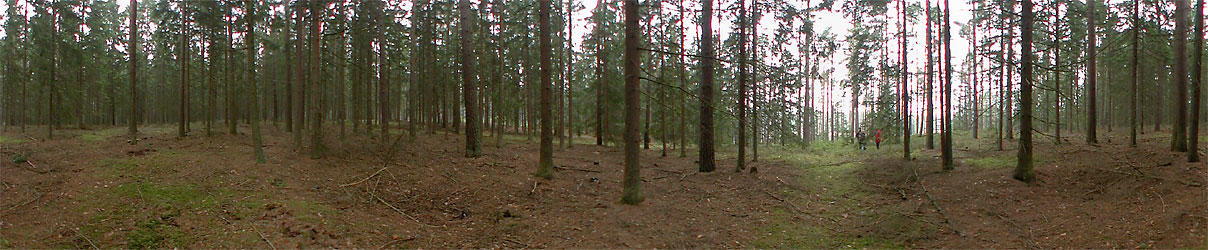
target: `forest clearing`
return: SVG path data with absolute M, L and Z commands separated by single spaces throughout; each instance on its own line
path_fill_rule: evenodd
M 1115 146 L 1089 147 L 1038 145 L 1038 173 L 1044 181 L 1032 186 L 1009 179 L 1011 151 L 997 151 L 986 141 L 962 141 L 971 147 L 958 151 L 959 168 L 948 173 L 938 169 L 938 152 L 924 149 L 909 164 L 897 160 L 889 147 L 860 153 L 850 145 L 818 145 L 808 149 L 771 147 L 759 174 L 722 172 L 697 173 L 691 157 L 659 156 L 656 150 L 643 152 L 646 201 L 639 207 L 616 203 L 622 177 L 616 148 L 585 145 L 558 151 L 556 178 L 545 180 L 523 169 L 536 159 L 535 142 L 512 136 L 500 147 L 486 146 L 482 157 L 467 160 L 459 154 L 460 136 L 443 133 L 427 135 L 398 149 L 399 157 L 386 163 L 381 153 L 389 149 L 380 142 L 356 139 L 331 146 L 342 148 L 319 161 L 293 155 L 286 132 L 265 133 L 266 165 L 246 161 L 251 142 L 244 136 L 174 139 L 169 127 L 152 127 L 138 147 L 122 143 L 121 129 L 64 131 L 63 139 L 41 141 L 6 132 L 3 137 L 5 160 L 27 151 L 26 163 L 4 162 L 1 237 L 5 248 L 270 248 L 312 248 L 316 247 L 399 248 L 695 248 L 705 247 L 872 248 L 1079 248 L 1161 248 L 1206 246 L 1205 170 L 1180 162 L 1177 155 L 1160 150 L 1140 151 Z M 1159 137 L 1144 136 L 1142 144 L 1160 143 Z M 720 159 L 734 158 L 733 152 L 724 152 Z
M 461 248 L 780 248 L 803 249 L 862 248 L 1208 248 L 1208 167 L 1202 161 L 1205 146 L 1204 57 L 1204 0 L 530 0 L 1 0 L 0 9 L 0 248 L 140 249 Z

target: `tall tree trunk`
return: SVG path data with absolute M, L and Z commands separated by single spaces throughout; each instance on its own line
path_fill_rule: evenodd
M 573 97 L 574 93 L 572 80 L 573 78 L 574 52 L 573 46 L 574 36 L 574 19 L 573 15 L 574 11 L 574 0 L 567 0 L 567 24 L 568 28 L 567 37 L 567 53 L 566 57 L 567 61 L 567 68 L 565 74 L 566 80 L 566 118 L 565 131 L 564 135 L 567 141 L 566 145 L 567 149 L 573 147 L 574 141 L 570 131 L 574 129 L 574 118 Z
M 700 172 L 711 172 L 715 169 L 714 158 L 714 151 L 713 96 L 714 71 L 713 66 L 714 54 L 713 47 L 713 35 L 711 22 L 713 13 L 713 0 L 702 0 L 702 11 L 700 24 L 702 32 L 700 49 L 702 57 L 701 66 L 700 100 L 701 100 L 699 121 L 700 121 L 699 157 L 698 163 Z
M 293 133 L 293 139 L 295 147 L 299 153 L 303 151 L 302 134 L 304 129 L 305 117 L 304 113 L 305 109 L 303 105 L 304 101 L 303 90 L 308 86 L 305 75 L 307 70 L 304 66 L 307 57 L 304 52 L 305 48 L 304 43 L 304 23 L 303 19 L 304 9 L 303 2 L 296 0 L 295 5 L 294 17 L 295 21 L 293 26 L 295 31 L 294 46 L 295 80 L 298 84 L 294 87 L 293 118 L 294 122 Z
M 345 68 L 347 52 L 345 47 L 346 43 L 345 21 L 347 17 L 345 7 L 339 2 L 336 7 L 338 12 L 336 28 L 338 32 L 335 47 L 336 45 L 335 59 L 334 57 L 336 85 L 335 89 L 336 102 L 334 106 L 336 115 L 336 120 L 339 126 L 339 135 L 342 140 L 346 134 L 346 120 L 347 114 L 346 97 Z
M 623 5 L 624 12 L 625 34 L 624 72 L 625 78 L 625 161 L 622 196 L 621 201 L 626 204 L 639 204 L 643 199 L 640 189 L 641 181 L 639 158 L 640 149 L 638 144 L 640 139 L 638 130 L 640 102 L 639 75 L 640 66 L 638 50 L 640 36 L 638 10 L 639 6 L 637 0 L 624 0 Z
M 59 58 L 58 45 L 60 41 L 58 37 L 58 19 L 59 14 L 56 8 L 58 1 L 52 1 L 52 22 L 50 27 L 51 31 L 51 51 L 49 69 L 51 79 L 46 85 L 46 89 L 48 93 L 47 104 L 48 108 L 46 126 L 47 139 L 53 139 L 53 131 L 58 122 L 55 116 L 55 85 L 59 80 L 57 69 Z
M 1086 110 L 1087 117 L 1086 126 L 1086 137 L 1087 143 L 1092 144 L 1097 143 L 1096 127 L 1097 127 L 1097 114 L 1096 91 L 1097 73 L 1096 60 L 1097 49 L 1096 42 L 1097 38 L 1096 33 L 1096 24 L 1098 21 L 1095 16 L 1095 10 L 1096 0 L 1088 0 L 1087 5 L 1087 19 L 1088 27 L 1087 44 L 1085 52 L 1088 56 L 1086 64 L 1087 69 L 1086 86 L 1086 90 L 1085 95 L 1087 99 Z M 1028 54 L 1026 50 L 1020 55 Z M 1029 34 L 1020 34 L 1023 35 L 1031 35 Z
M 385 35 L 386 31 L 386 25 L 392 22 L 391 17 L 384 12 L 386 1 L 378 0 L 374 9 L 376 10 L 376 30 L 375 34 L 379 45 L 379 49 L 377 55 L 377 66 L 378 72 L 377 76 L 379 109 L 380 119 L 380 128 L 382 139 L 388 139 L 391 119 L 390 106 L 390 94 L 389 86 L 391 86 L 390 81 L 389 64 L 387 62 L 388 56 L 385 45 L 386 43 Z M 451 102 L 456 103 L 455 98 L 451 98 Z M 456 92 L 451 87 L 450 92 Z M 454 129 L 455 133 L 458 130 Z
M 900 10 L 901 29 L 900 42 L 902 73 L 900 75 L 899 93 L 901 106 L 900 111 L 902 118 L 903 159 L 907 160 L 911 160 L 910 137 L 911 133 L 910 124 L 910 111 L 909 107 L 910 95 L 908 88 L 908 75 L 909 69 L 908 65 L 907 34 L 906 5 L 905 1 L 901 1 Z
M 181 1 L 180 4 L 181 11 L 180 24 L 181 29 L 179 54 L 180 74 L 180 82 L 179 86 L 180 90 L 179 111 L 179 124 L 177 134 L 178 137 L 186 137 L 186 124 L 188 121 L 188 111 L 187 109 L 189 96 L 188 95 L 189 64 L 190 44 L 187 25 L 188 25 L 187 15 L 187 1 Z
M 246 47 L 248 48 L 247 67 L 248 86 L 250 94 L 249 107 L 248 112 L 251 117 L 251 126 L 253 134 L 253 139 L 254 155 L 256 163 L 262 164 L 266 162 L 263 147 L 263 142 L 260 127 L 259 125 L 261 121 L 259 116 L 260 112 L 259 105 L 258 88 L 258 78 L 256 74 L 256 58 L 258 47 L 255 38 L 255 19 L 254 15 L 257 13 L 255 7 L 256 0 L 245 0 L 246 6 L 245 14 L 246 20 Z
M 606 73 L 607 73 L 606 64 L 606 51 L 607 47 L 605 45 L 607 37 L 600 32 L 598 27 L 596 33 L 596 53 L 597 61 L 596 74 L 597 78 L 596 89 L 596 97 L 595 118 L 596 145 L 604 145 L 607 123 L 605 113 Z M 603 0 L 597 0 L 597 6 L 604 4 Z M 599 23 L 596 25 L 604 25 Z
M 748 61 L 747 67 L 750 68 L 749 72 L 752 95 L 751 96 L 751 118 L 750 116 L 752 131 L 751 137 L 752 153 L 752 162 L 758 162 L 758 145 L 760 137 L 759 128 L 759 114 L 758 109 L 760 95 L 759 92 L 759 80 L 756 66 L 760 63 L 756 58 L 759 56 L 758 43 L 759 39 L 758 32 L 759 13 L 758 0 L 752 0 L 752 14 L 748 23 L 749 30 L 751 31 L 750 48 L 750 54 L 746 57 Z M 757 172 L 756 168 L 752 167 L 751 172 Z
M 1032 10 L 1033 4 L 1031 0 L 1024 0 L 1022 8 L 1021 29 L 1021 73 L 1020 75 L 1022 82 L 1020 90 L 1020 133 L 1018 161 L 1013 178 L 1025 182 L 1030 183 L 1035 180 L 1035 176 L 1033 172 L 1032 145 L 1032 87 L 1033 71 L 1032 52 L 1032 38 L 1033 14 Z
M 952 80 L 953 66 L 951 61 L 952 57 L 951 42 L 951 27 L 949 0 L 944 0 L 943 29 L 943 43 L 944 49 L 943 58 L 945 66 L 944 74 L 943 99 L 943 116 L 941 140 L 942 165 L 945 172 L 955 168 L 953 157 L 952 132 L 952 118 L 951 114 L 952 108 Z
M 322 126 L 322 109 L 321 105 L 322 91 L 322 80 L 319 76 L 321 68 L 320 45 L 320 28 L 325 10 L 326 3 L 315 0 L 310 0 L 309 5 L 310 9 L 307 20 L 310 27 L 308 34 L 309 45 L 308 47 L 309 51 L 307 79 L 313 98 L 308 105 L 310 111 L 308 117 L 311 123 L 311 138 L 310 157 L 313 159 L 318 159 L 322 157 L 324 152 Z
M 685 16 L 686 12 L 684 6 L 685 0 L 680 0 L 679 4 L 680 10 L 677 22 L 679 26 L 679 44 L 678 48 L 679 52 L 677 69 L 679 74 L 680 92 L 677 91 L 679 111 L 679 127 L 677 135 L 679 138 L 679 157 L 686 157 L 687 137 L 686 123 L 687 117 L 686 95 L 683 91 L 687 91 L 686 86 L 687 79 L 685 57 L 686 52 L 685 43 L 686 38 L 685 25 Z
M 1195 17 L 1193 47 L 1194 53 L 1192 59 L 1193 63 L 1191 85 L 1191 101 L 1190 105 L 1191 109 L 1189 120 L 1188 149 L 1187 157 L 1189 162 L 1199 162 L 1199 128 L 1201 105 L 1201 89 L 1203 68 L 1202 64 L 1204 40 L 1204 20 L 1203 16 L 1204 0 L 1197 0 L 1196 3 Z
M 567 0 L 566 5 L 566 21 L 567 35 L 564 41 L 566 48 L 563 52 L 563 58 L 566 69 L 563 73 L 563 80 L 562 85 L 558 90 L 560 94 L 557 98 L 557 106 L 562 110 L 561 115 L 558 119 L 559 123 L 558 129 L 559 137 L 559 148 L 569 148 L 568 140 L 571 139 L 570 134 L 571 114 L 573 113 L 571 110 L 571 83 L 573 59 L 573 26 L 573 0 Z
M 460 13 L 460 23 L 462 74 L 465 107 L 466 127 L 466 157 L 474 158 L 481 155 L 481 133 L 479 129 L 477 84 L 477 79 L 474 71 L 473 60 L 473 39 L 470 25 L 474 22 L 469 0 L 460 0 L 458 6 Z
M 747 16 L 747 10 L 745 6 L 746 0 L 739 0 L 738 5 L 739 10 L 738 21 L 739 25 L 738 30 L 738 42 L 737 46 L 739 50 L 737 66 L 739 70 L 738 77 L 738 93 L 737 114 L 738 118 L 737 139 L 737 160 L 735 172 L 740 172 L 745 169 L 746 155 L 746 130 L 747 120 L 746 116 L 747 100 L 747 73 L 748 68 L 747 31 L 748 25 L 750 21 Z
M 1188 29 L 1187 24 L 1187 20 L 1189 0 L 1175 0 L 1176 9 L 1175 12 L 1176 25 L 1173 44 L 1174 48 L 1174 67 L 1172 76 L 1174 83 L 1175 98 L 1174 103 L 1174 118 L 1172 134 L 1172 150 L 1178 152 L 1187 152 L 1187 146 L 1187 79 L 1188 77 L 1186 44 Z
M 551 60 L 552 52 L 551 37 L 550 12 L 553 4 L 551 0 L 538 0 L 539 10 L 539 28 L 540 70 L 541 75 L 540 84 L 540 113 L 541 117 L 540 122 L 540 152 L 539 167 L 536 175 L 540 177 L 548 179 L 552 178 L 553 170 L 553 162 L 552 158 L 553 150 L 553 139 L 551 105 L 552 80 L 551 76 L 552 70 Z
M 1139 15 L 1139 1 L 1134 1 L 1131 14 L 1132 44 L 1131 43 L 1132 59 L 1131 64 L 1132 68 L 1130 80 L 1131 80 L 1131 91 L 1129 99 L 1131 103 L 1130 110 L 1130 147 L 1137 147 L 1138 119 L 1138 92 L 1139 70 L 1140 66 L 1139 61 L 1139 26 L 1140 22 Z
M 1055 77 L 1054 86 L 1056 94 L 1054 105 L 1054 109 L 1055 113 L 1054 118 L 1055 132 L 1054 143 L 1057 144 L 1061 144 L 1062 137 L 1061 124 L 1061 87 L 1062 83 L 1061 78 L 1061 72 L 1060 68 L 1061 62 L 1060 52 L 1061 52 L 1060 42 L 1062 38 L 1061 33 L 1060 14 L 1054 16 L 1054 39 L 1053 43 L 1054 49 L 1054 73 Z M 1059 13 L 1060 3 L 1059 1 L 1055 1 L 1054 5 L 1055 12 Z
M 291 19 L 290 16 L 294 14 L 294 9 L 289 7 L 289 1 L 287 1 L 284 6 L 286 14 L 283 21 L 285 27 L 282 27 L 283 32 L 282 44 L 283 42 L 283 53 L 286 59 L 283 63 L 285 67 L 284 75 L 286 80 L 285 93 L 285 106 L 284 110 L 285 116 L 286 130 L 291 132 L 295 131 L 294 126 L 293 110 L 294 106 L 294 81 L 293 77 L 294 73 L 294 58 L 293 56 L 294 44 L 289 42 L 293 37 L 293 27 L 289 24 Z M 354 83 L 359 81 L 354 80 Z
M 131 103 L 128 126 L 129 143 L 133 145 L 138 143 L 138 119 L 139 115 L 138 108 L 138 73 L 138 65 L 140 54 L 140 45 L 138 33 L 138 0 L 132 0 L 129 7 L 130 13 L 130 25 L 130 36 L 128 41 L 130 60 L 129 70 L 130 86 L 130 93 Z M 22 127 L 24 127 L 25 122 L 22 122 Z
M 927 42 L 926 46 L 927 51 L 926 60 L 927 73 L 925 85 L 926 105 L 925 111 L 926 121 L 926 149 L 935 149 L 934 140 L 934 120 L 933 81 L 935 73 L 933 69 L 934 60 L 933 59 L 933 53 L 934 41 L 932 37 L 932 28 L 931 26 L 933 22 L 932 11 L 930 4 L 930 0 L 925 0 L 926 10 L 926 36 Z

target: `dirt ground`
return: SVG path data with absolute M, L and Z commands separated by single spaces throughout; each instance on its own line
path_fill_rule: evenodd
M 858 153 L 844 145 L 825 143 L 806 149 L 767 147 L 757 173 L 734 173 L 732 152 L 722 152 L 716 173 L 696 173 L 695 154 L 680 158 L 674 149 L 662 158 L 657 149 L 642 152 L 644 203 L 638 206 L 620 205 L 621 148 L 578 145 L 555 153 L 556 173 L 551 181 L 534 177 L 537 142 L 509 136 L 499 148 L 488 135 L 483 158 L 464 159 L 462 135 L 439 133 L 422 135 L 414 141 L 402 140 L 393 155 L 389 141 L 350 135 L 339 141 L 331 134 L 326 157 L 312 161 L 306 152 L 296 152 L 291 135 L 266 128 L 266 164 L 254 164 L 248 136 L 217 134 L 209 138 L 197 132 L 185 139 L 176 139 L 172 127 L 147 127 L 138 145 L 127 145 L 122 128 L 57 131 L 58 139 L 43 141 L 37 134 L 0 133 L 0 248 L 298 248 L 303 247 L 424 248 L 770 248 L 934 248 L 1141 248 L 1208 247 L 1204 232 L 1208 229 L 1208 175 L 1204 165 L 1185 165 L 1181 154 L 1168 153 L 1161 137 L 1145 137 L 1141 147 L 1038 144 L 1037 184 L 1024 184 L 1010 179 L 1014 144 L 1002 152 L 982 141 L 967 142 L 972 148 L 958 148 L 958 169 L 942 173 L 934 150 L 917 150 L 915 161 L 900 161 L 900 147 Z

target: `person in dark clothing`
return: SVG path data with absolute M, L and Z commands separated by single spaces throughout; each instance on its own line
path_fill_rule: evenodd
M 856 137 L 856 139 L 858 143 L 858 148 L 861 150 L 866 150 L 866 134 L 861 130 L 857 130 Z

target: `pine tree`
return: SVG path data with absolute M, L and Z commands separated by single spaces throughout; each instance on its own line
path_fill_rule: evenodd
M 1022 5 L 1021 30 L 1021 50 L 1024 51 L 1021 55 L 1021 71 L 1020 75 L 1022 82 L 1020 90 L 1020 134 L 1018 160 L 1013 178 L 1024 182 L 1031 183 L 1035 180 L 1035 174 L 1033 173 L 1032 126 L 1032 98 L 1033 70 L 1032 53 L 1027 53 L 1032 50 L 1033 12 L 1032 10 L 1033 4 L 1031 0 L 1024 0 Z
M 1088 30 L 1086 52 L 1088 58 L 1086 64 L 1086 70 L 1087 74 L 1086 79 L 1085 96 L 1087 100 L 1086 107 L 1087 116 L 1086 127 L 1086 139 L 1088 144 L 1093 144 L 1097 143 L 1096 127 L 1098 122 L 1096 117 L 1098 108 L 1096 101 L 1097 99 L 1096 94 L 1097 71 L 1096 62 L 1097 49 L 1096 42 L 1097 38 L 1096 33 L 1096 24 L 1098 21 L 1095 17 L 1095 10 L 1096 0 L 1087 0 L 1087 18 Z M 1026 56 L 1028 50 L 1023 50 L 1022 56 Z M 1021 37 L 1025 35 L 1031 35 L 1021 33 Z M 1031 81 L 1025 78 L 1024 81 Z M 1021 134 L 1021 140 L 1024 135 Z M 1020 97 L 1023 98 L 1031 98 L 1029 97 Z M 1021 96 L 1023 91 L 1021 88 Z M 1025 125 L 1021 124 L 1021 127 Z
M 625 30 L 624 74 L 625 78 L 625 130 L 624 134 L 625 148 L 623 188 L 621 202 L 627 204 L 640 204 L 643 200 L 640 187 L 641 181 L 639 158 L 640 149 L 639 124 L 640 96 L 639 72 L 640 68 L 638 49 L 640 37 L 638 10 L 639 6 L 637 0 L 626 0 L 623 2 Z
M 711 172 L 715 169 L 714 156 L 713 92 L 714 74 L 713 63 L 714 59 L 712 26 L 711 24 L 713 12 L 713 0 L 702 0 L 702 9 L 700 22 L 702 33 L 700 40 L 701 44 L 699 48 L 702 56 L 700 66 L 701 70 L 700 97 L 700 138 L 698 143 L 699 152 L 700 150 L 698 163 L 700 172 Z
M 129 67 L 130 93 L 131 103 L 128 128 L 129 144 L 137 144 L 138 138 L 138 97 L 138 65 L 140 54 L 140 43 L 138 40 L 138 0 L 131 0 L 129 8 L 130 12 L 129 21 L 130 36 L 128 40 L 130 63 Z
M 463 89 L 464 95 L 466 127 L 466 157 L 476 158 L 482 154 L 481 147 L 481 132 L 479 128 L 478 108 L 477 81 L 472 60 L 473 56 L 473 37 L 471 31 L 471 24 L 473 23 L 469 0 L 460 0 L 458 6 L 460 13 L 461 53 Z
M 551 107 L 551 86 L 552 82 L 551 75 L 552 70 L 550 59 L 552 52 L 551 40 L 550 13 L 552 6 L 552 0 L 538 0 L 539 16 L 539 38 L 541 87 L 540 127 L 541 139 L 540 144 L 539 167 L 536 176 L 548 179 L 553 177 L 553 167 L 552 155 L 553 139 Z
M 1196 7 L 1194 21 L 1194 43 L 1192 60 L 1193 62 L 1192 68 L 1191 91 L 1191 100 L 1190 104 L 1191 110 L 1189 120 L 1187 154 L 1188 158 L 1188 162 L 1199 162 L 1199 127 L 1201 107 L 1200 105 L 1201 101 L 1202 73 L 1204 69 L 1202 65 L 1202 60 L 1204 51 L 1204 20 L 1203 16 L 1204 0 L 1196 0 Z
M 249 109 L 253 138 L 254 155 L 256 163 L 262 164 L 266 162 L 263 147 L 263 141 L 260 128 L 261 120 L 259 116 L 260 112 L 259 106 L 258 85 L 258 77 L 256 73 L 256 57 L 258 49 L 255 30 L 256 20 L 256 10 L 255 6 L 256 0 L 245 0 L 246 8 L 244 12 L 246 20 L 246 45 L 249 49 L 247 55 L 247 72 L 248 82 L 247 86 L 249 90 L 250 99 L 248 103 L 250 105 Z
M 1174 56 L 1173 75 L 1172 75 L 1174 86 L 1175 95 L 1173 111 L 1175 112 L 1174 117 L 1172 135 L 1172 151 L 1181 152 L 1187 151 L 1187 84 L 1188 72 L 1187 67 L 1186 44 L 1188 29 L 1187 24 L 1188 0 L 1175 0 L 1175 30 L 1173 44 Z

